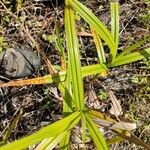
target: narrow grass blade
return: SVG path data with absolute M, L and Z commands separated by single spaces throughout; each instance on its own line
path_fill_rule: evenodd
M 93 121 L 88 114 L 85 114 L 86 122 L 87 127 L 96 145 L 98 150 L 108 150 L 108 147 L 104 138 L 100 132 L 96 125 Z
M 100 64 L 104 64 L 106 61 L 104 50 L 102 43 L 102 42 L 99 36 L 93 28 L 92 26 L 91 29 L 91 30 L 93 37 L 94 42 L 96 46 L 98 56 Z
M 23 112 L 22 108 L 19 108 L 16 113 L 12 118 L 11 122 L 4 132 L 2 136 L 3 136 L 3 138 L 1 142 L 0 141 L 0 145 L 3 144 L 5 144 L 11 135 L 13 131 L 14 133 L 14 131 L 17 126 L 17 125 L 23 114 Z
M 113 37 L 115 45 L 115 51 L 114 49 L 113 53 L 111 53 L 113 60 L 112 58 L 113 62 L 116 56 L 119 42 L 119 3 L 117 2 L 111 2 L 111 30 Z
M 136 43 L 124 49 L 123 52 L 118 55 L 115 60 L 117 60 L 121 58 L 123 56 L 129 53 L 139 47 L 143 44 L 148 41 L 150 41 L 150 37 L 146 37 L 145 39 L 137 41 Z
M 17 147 L 17 150 L 21 150 L 27 148 L 28 146 L 36 143 L 43 140 L 44 139 L 50 137 L 56 137 L 60 134 L 66 131 L 68 131 L 74 127 L 79 121 L 81 117 L 80 112 L 76 112 L 72 114 L 67 117 L 52 124 L 47 126 L 48 127 L 44 127 L 40 130 L 33 134 L 16 141 L 13 142 L 9 144 L 5 145 L 1 147 L 0 146 L 0 150 L 16 150 Z
M 71 68 L 72 85 L 73 91 L 73 95 L 76 109 L 78 110 L 82 110 L 84 107 L 84 98 L 83 85 L 81 69 L 80 58 L 78 42 L 76 30 L 75 25 L 75 14 L 74 10 L 70 7 L 66 6 L 65 9 L 65 28 L 67 44 L 68 52 L 68 56 L 70 60 Z
M 23 0 L 18 0 L 17 2 L 18 4 L 18 6 L 20 9 L 23 3 Z
M 61 59 L 61 64 L 62 70 L 66 70 L 66 59 L 64 47 L 62 46 L 62 42 L 59 29 L 58 24 L 56 20 L 57 19 L 54 19 L 55 25 L 55 30 L 57 39 L 56 40 L 56 44 L 58 49 L 60 53 Z
M 66 78 L 65 87 L 64 99 L 63 106 L 63 115 L 65 116 L 69 116 L 67 115 L 71 113 L 69 112 L 73 112 L 72 111 L 73 106 L 72 106 L 74 102 L 74 99 L 72 97 L 72 93 L 71 78 L 71 72 L 70 63 L 68 63 L 67 80 Z
M 74 100 L 72 97 L 72 88 L 71 84 L 72 86 L 71 81 L 71 68 L 70 59 L 68 59 L 68 65 L 67 76 L 66 74 L 67 78 L 65 84 L 65 91 L 63 105 L 63 116 L 65 117 L 69 115 L 73 110 L 73 102 L 74 104 L 73 100 Z M 70 131 L 68 131 L 68 132 L 62 140 L 59 145 L 60 147 L 60 149 L 67 150 L 68 148 L 69 143 L 70 139 Z
M 66 79 L 66 71 L 61 71 L 61 72 L 51 75 L 44 75 L 46 76 L 30 79 L 20 80 L 16 80 L 5 83 L 0 83 L 0 87 L 16 86 L 20 86 L 36 84 L 36 85 L 41 84 L 49 84 L 53 83 L 64 82 Z M 81 69 L 82 76 L 83 78 L 90 75 L 94 75 L 104 73 L 108 72 L 107 71 L 106 66 L 105 68 L 99 64 L 94 64 L 96 65 L 91 65 L 83 67 Z
M 121 58 L 123 56 L 129 53 L 139 47 L 143 44 L 148 41 L 150 41 L 150 36 L 148 37 L 145 38 L 145 39 L 137 41 L 135 44 L 133 44 L 130 46 L 124 49 L 123 52 L 118 55 L 115 60 L 117 60 Z
M 149 145 L 140 140 L 139 138 L 134 135 L 130 134 L 126 134 L 126 132 L 121 130 L 112 130 L 112 131 L 121 137 L 129 141 L 130 142 L 143 147 L 147 149 L 148 150 L 150 150 L 150 149 Z
M 75 9 L 85 20 L 86 21 L 89 23 L 100 36 L 108 45 L 110 49 L 111 53 L 114 53 L 115 44 L 113 38 L 111 34 L 106 27 L 92 12 L 86 7 L 81 3 L 79 1 L 75 0 L 69 0 L 69 5 L 71 5 L 73 9 Z
M 86 128 L 86 122 L 85 115 L 84 114 L 80 114 L 82 115 L 81 119 L 82 123 L 81 121 L 82 125 L 81 132 L 82 140 L 83 145 L 84 144 L 86 140 L 86 130 L 85 132 Z
M 129 54 L 126 55 L 121 57 L 113 62 L 111 65 L 111 67 L 119 66 L 122 65 L 137 61 L 145 58 L 146 57 L 150 57 L 150 48 L 148 48 L 144 50 L 140 50 L 139 52 L 136 52 Z

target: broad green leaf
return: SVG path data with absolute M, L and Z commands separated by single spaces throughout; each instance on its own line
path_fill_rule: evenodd
M 128 54 L 124 56 L 121 57 L 113 62 L 110 66 L 111 67 L 119 66 L 122 65 L 134 62 L 145 58 L 146 57 L 150 57 L 150 48 L 148 48 L 144 50 L 140 50 L 139 52 L 134 52 L 130 54 Z
M 28 136 L 21 139 L 8 144 L 1 147 L 0 146 L 0 150 L 16 150 L 17 147 L 17 150 L 21 150 L 26 148 L 30 145 L 32 145 L 45 139 L 46 138 L 52 137 L 54 138 L 58 136 L 60 134 L 66 131 L 68 131 L 74 127 L 79 121 L 81 117 L 80 112 L 74 112 L 74 113 L 65 118 L 54 123 L 47 126 L 48 127 L 43 127 L 43 128 L 36 132 L 31 135 Z
M 108 147 L 105 140 L 103 136 L 96 125 L 93 121 L 88 114 L 85 114 L 86 124 L 91 136 L 92 136 L 93 139 L 96 145 L 98 150 L 108 150 Z
M 110 49 L 111 53 L 114 53 L 115 48 L 115 44 L 113 38 L 111 34 L 108 30 L 106 26 L 93 14 L 90 10 L 81 3 L 79 1 L 75 0 L 69 0 L 69 5 L 71 5 L 73 9 L 75 9 L 85 20 L 86 21 L 89 23 L 100 36 L 108 45 Z
M 119 42 L 119 3 L 117 2 L 111 2 L 111 30 L 115 44 L 115 51 L 114 49 L 113 53 L 111 53 L 113 59 L 112 60 L 113 62 L 116 56 Z
M 68 56 L 70 60 L 71 68 L 71 75 L 72 83 L 73 95 L 76 109 L 78 110 L 82 110 L 84 107 L 84 98 L 83 85 L 81 69 L 80 57 L 79 50 L 78 40 L 76 31 L 75 22 L 75 13 L 73 9 L 67 5 L 65 8 L 65 28 L 66 38 L 67 42 Z
M 130 46 L 124 49 L 123 52 L 122 52 L 117 56 L 115 60 L 117 60 L 121 58 L 123 56 L 129 53 L 137 48 L 146 42 L 150 40 L 150 37 L 146 37 L 145 39 L 137 41 L 135 44 L 133 44 Z
M 93 37 L 93 39 L 95 43 L 96 47 L 99 60 L 100 64 L 103 65 L 106 61 L 104 49 L 102 43 L 102 42 L 99 36 L 93 28 L 91 26 L 91 30 Z

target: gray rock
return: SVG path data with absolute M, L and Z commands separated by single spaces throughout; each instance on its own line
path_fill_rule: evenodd
M 1 68 L 3 68 L 3 72 L 2 73 L 8 77 L 18 78 L 21 77 L 25 77 L 31 75 L 35 72 L 38 71 L 41 65 L 41 61 L 39 56 L 31 50 L 30 51 L 29 47 L 21 46 L 23 47 L 17 48 L 9 48 L 5 51 L 1 53 L 0 52 L 0 56 Z

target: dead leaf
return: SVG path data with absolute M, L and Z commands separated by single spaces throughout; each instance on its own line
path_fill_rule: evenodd
M 111 90 L 109 91 L 108 91 L 110 98 L 110 99 L 112 103 L 112 108 L 109 110 L 110 114 L 117 116 L 119 116 L 123 114 L 122 109 L 122 108 L 119 101 L 118 101 L 116 97 Z

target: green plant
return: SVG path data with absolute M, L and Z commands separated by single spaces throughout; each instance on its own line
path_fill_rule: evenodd
M 3 36 L 1 36 L 0 39 L 0 54 L 3 50 L 3 46 L 5 45 L 5 42 L 4 44 L 5 40 Z
M 145 0 L 146 6 L 147 4 L 147 10 L 146 8 L 147 13 L 144 14 L 139 16 L 139 17 L 148 29 L 150 28 L 149 23 L 150 25 L 150 1 L 149 0 Z
M 98 96 L 101 100 L 105 100 L 104 101 L 108 99 L 109 96 L 107 92 L 103 90 L 100 90 L 98 94 Z
M 150 56 L 150 48 L 144 49 L 139 51 L 138 48 L 147 41 L 150 40 L 150 37 L 144 39 L 130 46 L 125 49 L 119 54 L 117 52 L 119 40 L 119 4 L 116 2 L 111 2 L 111 20 L 112 18 L 111 27 L 112 31 L 110 33 L 106 26 L 87 8 L 77 0 L 65 0 L 65 29 L 67 46 L 68 54 L 68 63 L 64 65 L 65 67 L 58 73 L 53 73 L 49 75 L 42 77 L 32 79 L 16 81 L 12 81 L 7 83 L 0 83 L 0 87 L 9 86 L 17 86 L 33 84 L 47 84 L 55 82 L 62 93 L 64 97 L 63 110 L 64 115 L 62 119 L 41 129 L 35 133 L 6 145 L 0 147 L 0 150 L 13 150 L 18 149 L 23 149 L 35 143 L 42 142 L 38 145 L 38 149 L 42 150 L 47 149 L 51 149 L 55 147 L 59 142 L 59 147 L 63 149 L 68 149 L 71 132 L 71 129 L 81 121 L 82 136 L 83 142 L 84 144 L 86 137 L 85 129 L 87 128 L 96 145 L 99 150 L 108 150 L 108 144 L 113 142 L 108 140 L 107 143 L 99 130 L 97 125 L 94 121 L 94 119 L 107 121 L 112 124 L 118 123 L 117 121 L 99 112 L 91 110 L 85 107 L 84 96 L 83 81 L 83 77 L 91 75 L 109 71 L 109 67 L 110 68 L 122 65 L 143 59 Z M 96 45 L 99 60 L 99 64 L 88 66 L 82 67 L 80 60 L 80 54 L 78 40 L 76 30 L 76 12 L 85 19 L 85 21 L 89 23 L 90 27 L 92 28 L 94 40 Z M 116 128 L 111 130 L 118 134 L 120 138 L 117 140 L 113 140 L 116 142 L 126 139 L 144 147 L 148 148 L 148 146 L 127 131 L 124 132 L 125 128 L 122 127 L 121 129 Z M 106 61 L 105 54 L 101 38 L 103 39 L 110 49 L 110 53 L 108 61 Z M 57 45 L 60 50 L 60 53 L 63 60 L 65 60 L 64 50 L 62 47 L 60 40 L 57 40 Z M 56 28 L 56 34 L 60 39 L 57 27 Z M 66 61 L 61 62 L 65 63 Z

